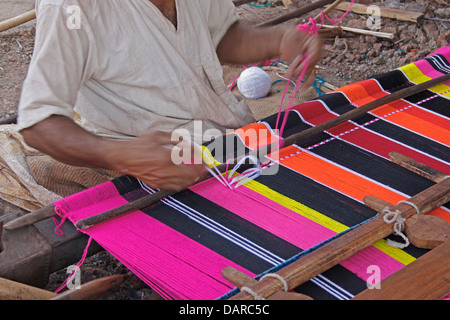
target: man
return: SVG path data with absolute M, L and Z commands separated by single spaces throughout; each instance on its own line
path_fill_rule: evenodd
M 18 127 L 27 144 L 59 161 L 76 167 L 101 168 L 136 177 L 155 188 L 175 190 L 183 189 L 194 183 L 203 168 L 199 165 L 176 165 L 171 160 L 171 146 L 178 142 L 171 141 L 171 132 L 178 128 L 191 129 L 195 120 L 201 121 L 203 128 L 234 129 L 254 121 L 248 106 L 226 88 L 222 78 L 221 63 L 248 64 L 280 56 L 291 63 L 290 76 L 297 77 L 305 66 L 303 56 L 308 55 L 311 59 L 308 71 L 310 84 L 314 66 L 320 58 L 321 43 L 318 39 L 296 30 L 295 26 L 258 29 L 246 26 L 239 21 L 232 0 L 37 0 L 37 21 L 35 50 L 24 85 L 19 110 Z M 81 116 L 81 125 L 73 121 L 75 112 Z

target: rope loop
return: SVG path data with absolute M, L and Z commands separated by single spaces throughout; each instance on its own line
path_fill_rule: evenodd
M 279 275 L 275 273 L 269 273 L 261 277 L 259 281 L 261 281 L 266 278 L 273 278 L 277 279 L 283 284 L 284 290 L 286 293 L 288 290 L 288 285 L 285 279 Z M 250 294 L 256 300 L 265 300 L 265 298 L 259 295 L 249 287 L 243 287 L 239 290 L 242 292 L 244 292 Z
M 388 239 L 386 241 L 387 244 L 393 247 L 402 249 L 408 247 L 410 243 L 409 239 L 406 236 L 403 232 L 406 219 L 402 217 L 402 213 L 398 210 L 392 212 L 389 207 L 383 208 L 383 213 L 385 214 L 383 218 L 386 223 L 390 224 L 394 224 L 394 234 L 400 236 L 406 243 L 401 243 Z

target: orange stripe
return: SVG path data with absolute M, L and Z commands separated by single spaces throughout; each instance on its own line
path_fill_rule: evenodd
M 390 115 L 386 117 L 385 116 L 400 109 L 408 107 L 410 104 L 403 100 L 399 100 L 385 105 L 370 112 L 376 115 L 401 126 L 431 139 L 437 141 L 446 145 L 450 145 L 450 135 L 447 133 L 450 126 L 450 122 L 443 118 L 419 109 L 414 106 L 407 110 Z M 338 90 L 343 92 L 355 105 L 362 106 L 389 94 L 383 91 L 375 80 L 368 80 L 361 82 L 365 85 L 358 83 L 346 86 Z
M 282 164 L 312 179 L 359 201 L 363 201 L 365 196 L 370 195 L 380 198 L 390 203 L 395 204 L 402 200 L 406 200 L 407 198 L 393 190 L 368 180 L 364 176 L 360 176 L 355 174 L 306 152 L 305 151 L 280 161 Z M 450 223 L 450 215 L 443 209 L 439 208 L 430 213 L 445 219 Z M 300 150 L 295 147 L 291 146 L 282 151 L 283 156 L 296 153 Z
M 384 117 L 385 115 L 410 105 L 404 101 L 395 101 L 397 102 L 385 105 L 372 111 L 372 113 L 398 125 L 436 141 L 448 145 L 450 144 L 450 137 L 448 129 L 436 123 L 439 120 L 440 124 L 444 124 L 449 121 L 442 118 L 435 121 L 430 122 L 431 116 L 428 112 L 428 116 L 417 117 L 406 111 L 400 112 Z M 448 123 L 447 128 L 450 128 L 450 123 Z
M 267 126 L 262 123 L 253 123 L 231 132 L 231 134 L 237 134 L 242 140 L 247 147 L 254 150 L 279 140 L 277 136 L 273 135 L 267 127 Z

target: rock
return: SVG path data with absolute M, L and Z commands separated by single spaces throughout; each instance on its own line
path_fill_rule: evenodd
M 398 0 L 386 0 L 384 4 L 384 7 L 388 8 L 399 9 L 400 7 L 400 1 Z
M 436 17 L 446 19 L 450 19 L 450 7 L 446 7 L 448 8 L 441 8 L 434 11 Z

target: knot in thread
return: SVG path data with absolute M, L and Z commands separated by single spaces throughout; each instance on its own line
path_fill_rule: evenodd
M 394 224 L 394 234 L 402 237 L 405 242 L 404 244 L 388 239 L 386 241 L 387 244 L 393 247 L 402 249 L 407 247 L 410 243 L 409 239 L 406 236 L 403 232 L 406 219 L 402 217 L 400 210 L 392 211 L 387 207 L 383 209 L 383 213 L 385 214 L 383 218 L 386 223 L 390 224 Z

